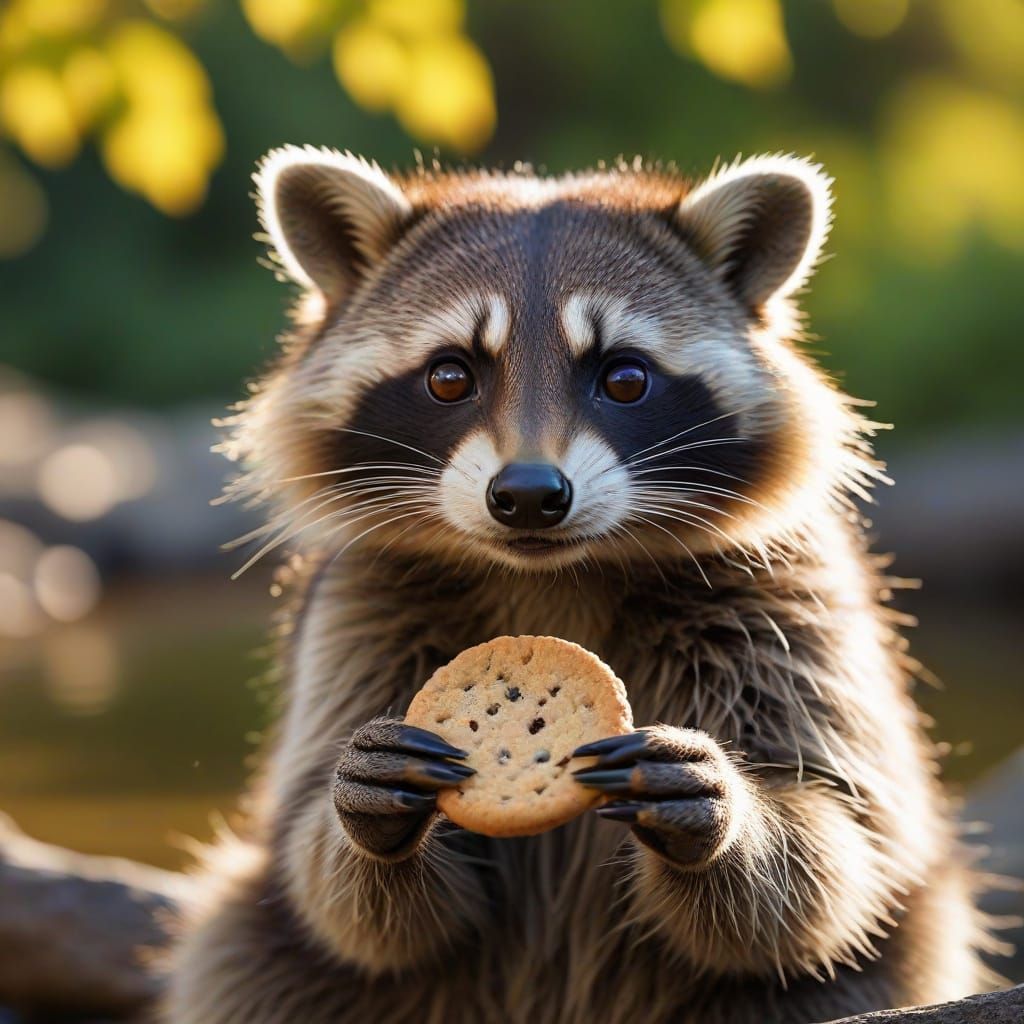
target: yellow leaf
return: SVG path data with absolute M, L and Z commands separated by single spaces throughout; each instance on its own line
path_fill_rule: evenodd
M 124 188 L 141 193 L 160 210 L 171 215 L 183 215 L 195 209 L 204 198 L 209 174 L 223 153 L 223 134 L 215 115 L 204 107 L 180 110 L 143 108 L 128 111 L 103 135 L 101 152 L 109 174 Z
M 47 166 L 62 166 L 71 160 L 78 151 L 80 139 L 69 102 L 58 76 L 52 69 L 36 64 L 25 64 L 9 69 L 0 83 L 0 118 L 9 133 L 33 160 Z
M 333 48 L 333 62 L 336 75 L 342 85 L 360 105 L 375 112 L 390 109 L 407 84 L 410 72 L 408 55 L 405 47 L 394 35 L 365 19 L 351 24 L 337 34 Z
M 850 31 L 859 36 L 874 39 L 886 36 L 897 30 L 905 19 L 909 8 L 909 0 L 833 0 L 835 12 L 841 23 Z
M 120 24 L 110 36 L 107 52 L 126 97 L 131 104 L 144 104 L 154 106 L 175 106 L 204 104 L 208 102 L 211 90 L 205 69 L 184 43 L 170 32 L 151 22 L 136 20 Z
M 474 152 L 484 145 L 492 134 L 496 117 L 491 73 L 484 57 L 469 40 L 458 36 L 424 38 L 411 47 L 409 79 L 396 104 L 398 118 L 411 134 L 424 141 L 446 144 L 462 152 Z
M 301 50 L 325 26 L 333 5 L 327 0 L 242 0 L 243 13 L 256 34 L 266 41 L 287 51 Z
M 106 12 L 107 0 L 16 0 L 12 7 L 16 8 L 28 29 L 34 34 L 49 37 L 81 34 L 95 26 Z
M 116 75 L 108 57 L 94 46 L 81 46 L 74 50 L 65 62 L 61 75 L 65 91 L 77 125 L 83 131 L 89 128 L 104 111 L 109 108 L 116 95 Z
M 465 14 L 464 0 L 369 0 L 367 7 L 368 17 L 383 28 L 409 36 L 419 36 L 431 34 L 453 34 L 463 25 Z
M 778 85 L 790 76 L 792 61 L 784 28 L 780 0 L 661 0 L 662 25 L 669 43 L 680 53 L 697 59 L 716 75 L 754 87 L 768 87 Z

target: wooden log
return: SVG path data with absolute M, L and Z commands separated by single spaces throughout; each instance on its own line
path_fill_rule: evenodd
M 1021 1024 L 1024 1020 L 1024 984 L 1010 989 L 973 996 L 958 1001 L 932 1006 L 877 1011 L 845 1018 L 829 1024 Z
M 151 1001 L 160 988 L 159 974 L 146 962 L 149 955 L 167 944 L 172 913 L 188 897 L 189 877 L 111 857 L 87 856 L 44 844 L 21 834 L 8 820 L 0 815 L 0 1006 L 124 1017 Z

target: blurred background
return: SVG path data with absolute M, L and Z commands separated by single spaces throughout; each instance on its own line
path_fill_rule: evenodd
M 897 605 L 920 618 L 912 648 L 939 682 L 919 686 L 953 787 L 993 795 L 1024 779 L 1022 653 L 1024 477 L 1024 321 L 1021 304 L 1024 239 L 1024 6 L 1017 0 L 515 0 L 8 0 L 0 5 L 0 805 L 28 832 L 49 841 L 174 867 L 185 862 L 182 836 L 208 837 L 216 815 L 229 816 L 266 717 L 264 635 L 276 601 L 266 567 L 229 581 L 246 556 L 219 547 L 253 525 L 244 509 L 212 505 L 226 471 L 210 420 L 244 394 L 244 383 L 272 354 L 290 292 L 262 267 L 249 177 L 260 154 L 285 142 L 337 145 L 402 168 L 417 158 L 509 165 L 523 159 L 553 173 L 639 153 L 703 175 L 718 157 L 784 150 L 815 156 L 837 179 L 832 251 L 807 301 L 815 336 L 810 347 L 854 395 L 876 401 L 875 418 L 897 428 L 878 440 L 896 481 L 871 512 L 879 551 L 896 550 L 895 574 L 925 579 L 924 590 L 898 592 Z

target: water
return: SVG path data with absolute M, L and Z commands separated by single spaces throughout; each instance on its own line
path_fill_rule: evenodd
M 274 606 L 263 579 L 230 583 L 219 578 L 116 588 L 86 621 L 53 629 L 33 639 L 5 642 L 0 651 L 0 808 L 36 837 L 89 852 L 118 854 L 171 868 L 186 864 L 185 837 L 210 838 L 214 821 L 231 818 L 259 733 L 268 720 L 267 689 L 255 683 L 267 663 L 254 653 L 266 643 L 266 625 Z M 942 690 L 919 686 L 920 703 L 936 718 L 935 735 L 953 745 L 944 767 L 947 776 L 957 787 L 968 784 L 1020 745 L 1024 710 L 1018 616 L 1005 609 L 968 609 L 941 604 L 917 608 L 923 624 L 913 632 L 913 650 L 945 682 Z

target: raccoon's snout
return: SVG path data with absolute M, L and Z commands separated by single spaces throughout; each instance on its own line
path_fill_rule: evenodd
M 491 481 L 487 490 L 487 506 L 493 518 L 507 527 L 534 529 L 551 527 L 562 521 L 568 513 L 572 498 L 572 489 L 570 483 L 558 468 L 548 464 L 513 463 L 504 467 Z

